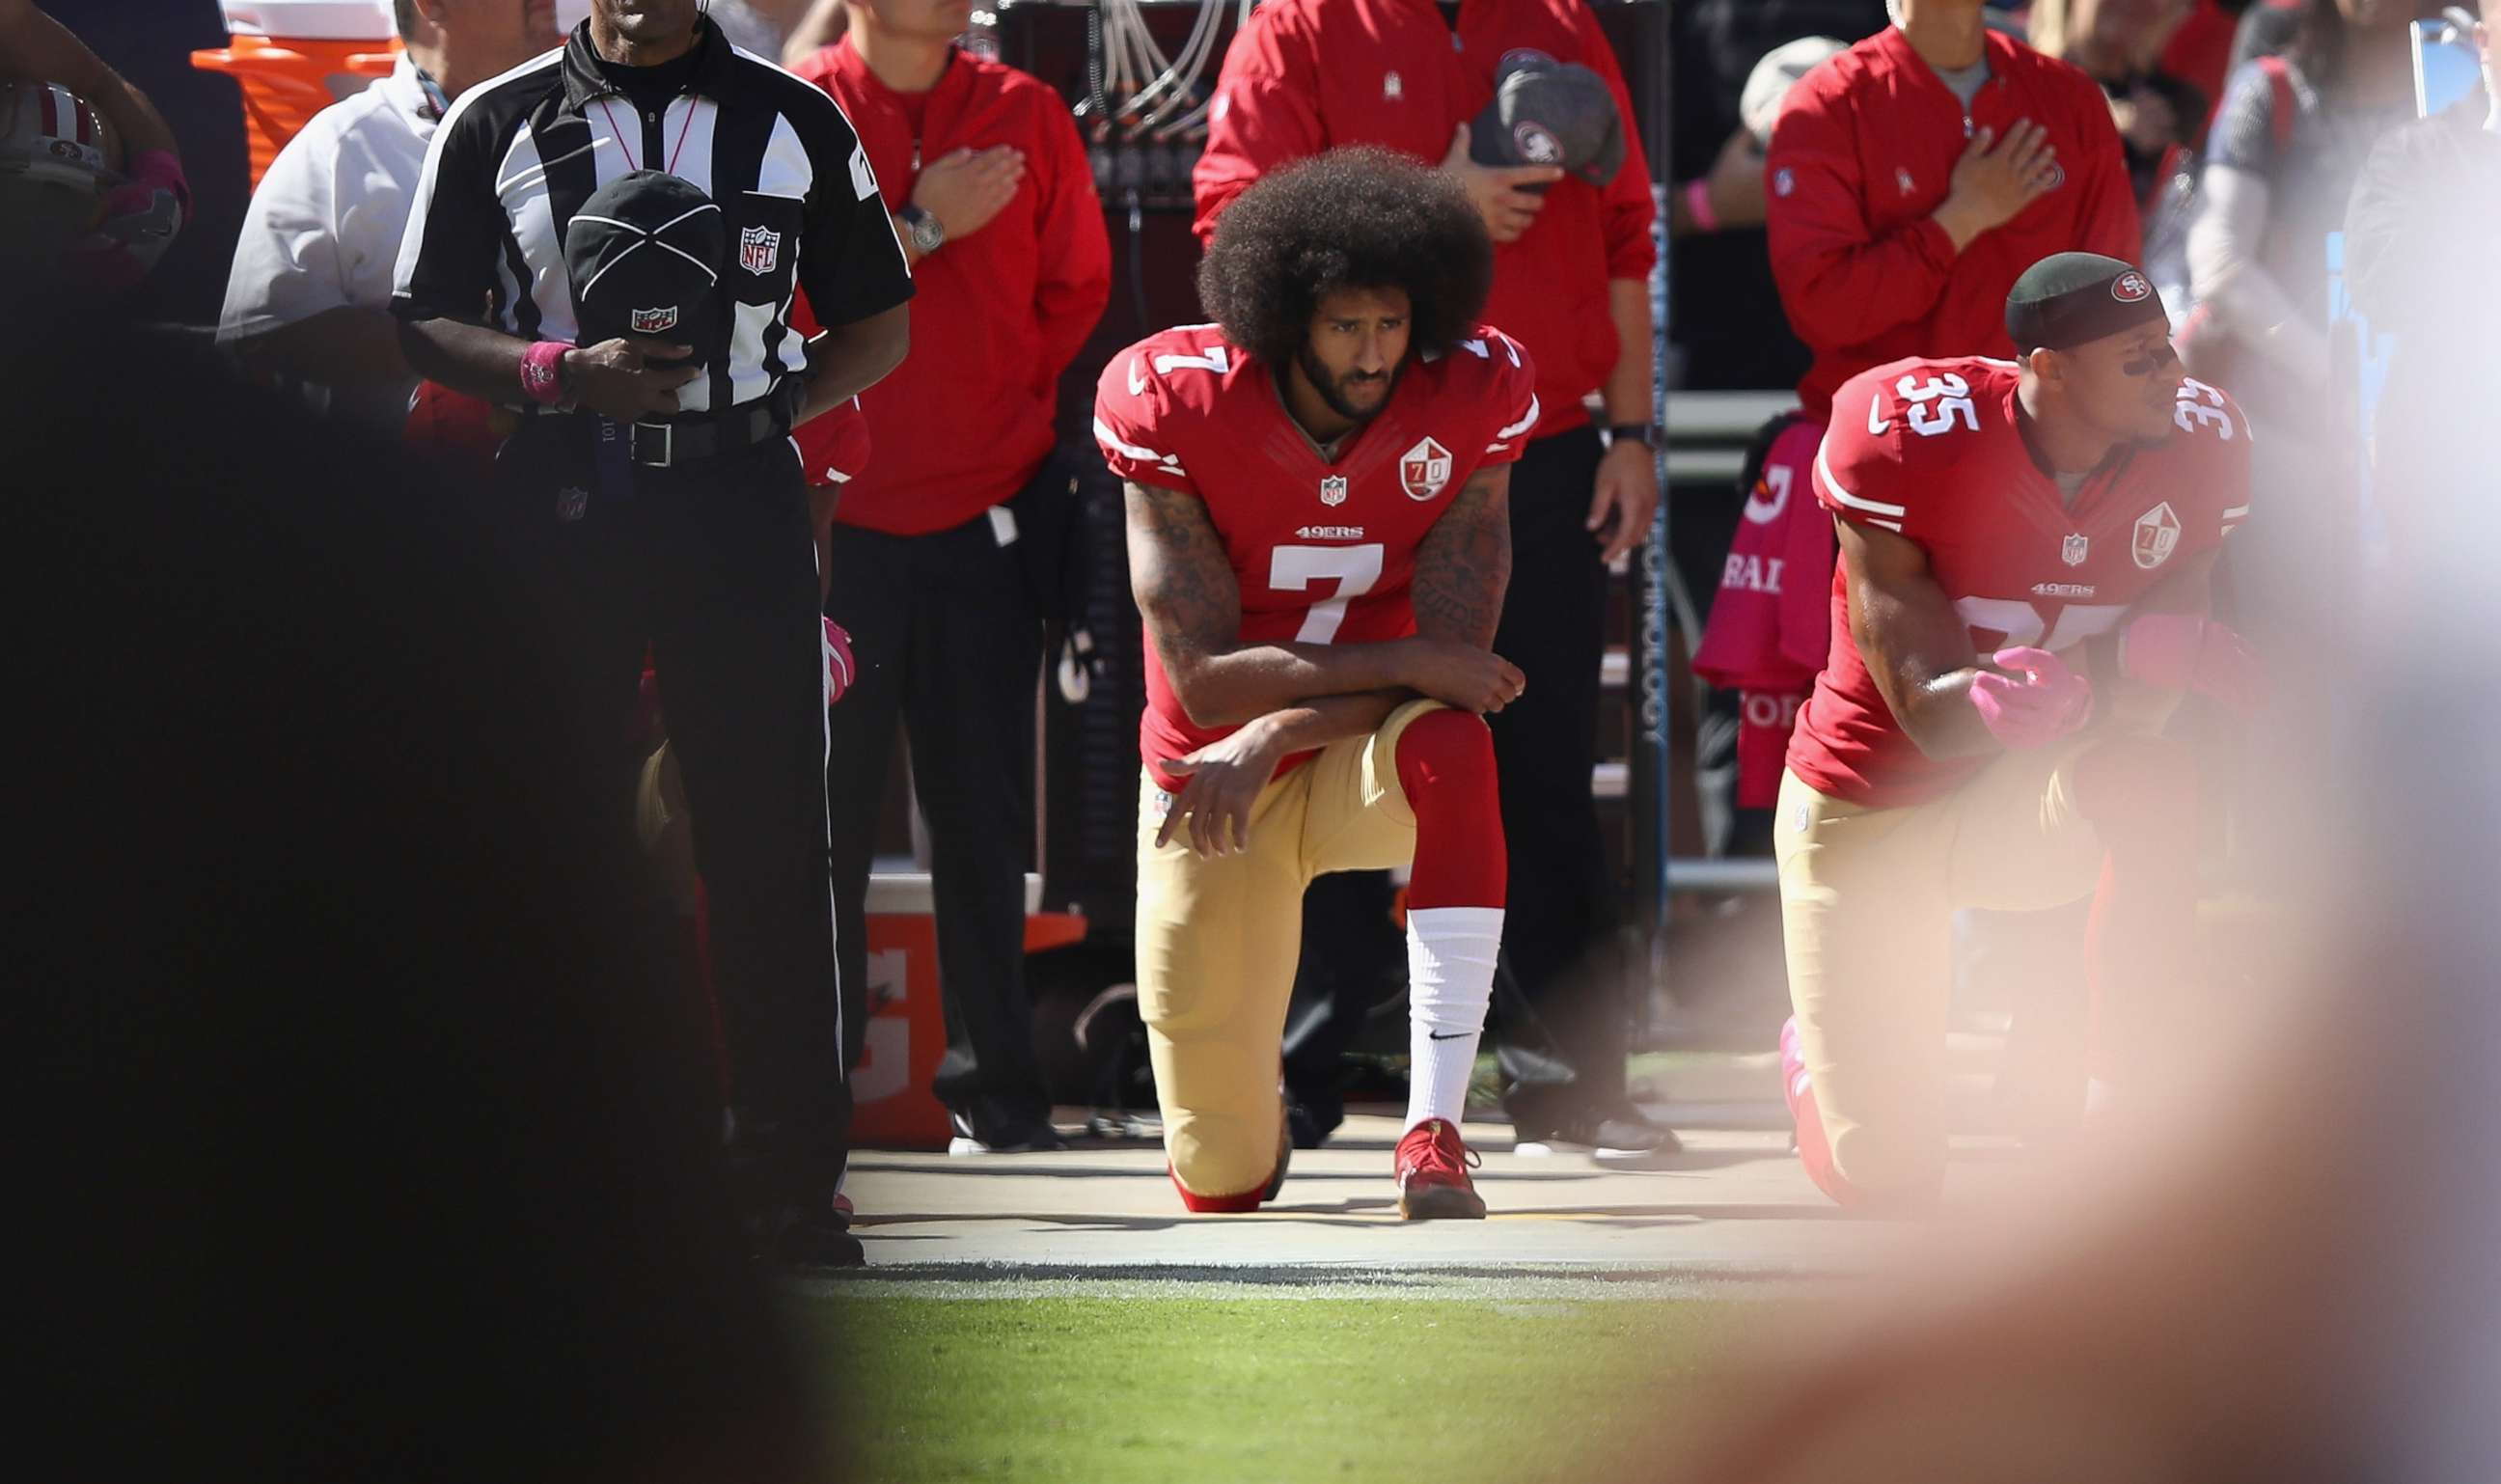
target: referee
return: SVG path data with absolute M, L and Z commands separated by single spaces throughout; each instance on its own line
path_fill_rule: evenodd
M 824 657 L 806 480 L 790 429 L 871 386 L 904 358 L 911 280 L 870 167 L 846 115 L 827 94 L 730 46 L 694 0 L 598 0 L 562 48 L 463 93 L 435 133 L 400 252 L 393 303 L 409 363 L 423 377 L 529 413 L 497 457 L 495 504 L 516 551 L 538 572 L 570 663 L 551 682 L 587 724 L 588 751 L 615 772 L 620 819 L 632 797 L 628 726 L 647 645 L 655 655 L 709 898 L 712 950 L 734 1071 L 736 1149 L 746 1211 L 782 1264 L 802 1269 L 857 1265 L 861 1250 L 837 1205 L 850 1122 L 829 870 Z M 616 255 L 616 272 L 581 273 L 585 245 L 646 236 L 651 250 Z M 803 287 L 825 333 L 807 341 L 789 324 L 793 295 Z M 668 299 L 663 278 L 681 270 L 701 286 Z M 634 219 L 653 203 L 674 203 L 667 215 Z

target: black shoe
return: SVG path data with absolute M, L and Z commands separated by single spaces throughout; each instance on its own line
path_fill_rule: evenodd
M 1069 1147 L 1047 1117 L 986 1127 L 977 1124 L 972 1116 L 959 1110 L 950 1114 L 953 1135 L 948 1146 L 949 1155 L 959 1156 L 1064 1151 Z
M 1315 1149 L 1321 1147 L 1338 1123 L 1334 1120 L 1324 1126 L 1318 1115 L 1301 1102 L 1288 1097 L 1285 1104 L 1285 1116 L 1290 1145 L 1294 1148 Z
M 1519 1128 L 1514 1153 L 1532 1157 L 1562 1152 L 1586 1152 L 1598 1166 L 1611 1169 L 1637 1170 L 1663 1168 L 1684 1150 L 1674 1132 L 1652 1122 L 1628 1100 L 1615 1107 L 1579 1109 L 1542 1128 L 1526 1126 Z
M 1270 1181 L 1259 1198 L 1263 1204 L 1273 1202 L 1277 1197 L 1286 1177 L 1295 1142 L 1290 1115 L 1293 1105 L 1288 1102 L 1288 1116 L 1281 1133 L 1276 1166 Z
M 774 1266 L 785 1274 L 806 1277 L 865 1267 L 865 1253 L 861 1241 L 850 1232 L 848 1218 L 837 1209 L 818 1214 L 806 1214 L 787 1208 L 773 1222 L 765 1249 Z

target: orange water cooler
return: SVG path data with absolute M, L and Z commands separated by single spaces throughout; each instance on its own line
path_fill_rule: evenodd
M 866 958 L 870 1017 L 862 1055 L 852 1078 L 854 1146 L 916 1149 L 943 1148 L 950 1136 L 947 1110 L 930 1092 L 930 1083 L 946 1051 L 947 1034 L 940 992 L 930 876 L 920 873 L 880 873 L 872 876 L 866 900 Z M 1084 937 L 1085 920 L 1071 915 L 1037 912 L 1041 878 L 1025 877 L 1027 905 L 1025 950 L 1030 953 L 1077 942 Z
M 256 186 L 279 150 L 321 109 L 357 92 L 390 71 L 400 49 L 389 0 L 220 0 L 229 35 L 228 47 L 191 52 L 194 67 L 234 77 L 240 87 L 247 125 L 250 181 Z

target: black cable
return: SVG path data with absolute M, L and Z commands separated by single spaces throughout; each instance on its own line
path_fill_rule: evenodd
M 1100 5 L 1089 5 L 1086 9 L 1087 96 L 1083 111 L 1088 114 L 1098 126 L 1108 126 L 1110 118 L 1110 103 L 1103 90 L 1104 57 Z
M 1127 194 L 1129 239 L 1128 259 L 1128 274 L 1134 311 L 1141 338 L 1162 328 L 1150 322 L 1148 302 L 1144 283 L 1143 247 L 1143 213 L 1139 193 L 1133 187 Z

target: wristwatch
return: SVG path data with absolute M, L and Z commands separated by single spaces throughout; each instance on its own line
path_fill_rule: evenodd
M 1648 423 L 1621 423 L 1609 426 L 1606 431 L 1610 447 L 1628 441 L 1655 449 L 1661 442 L 1656 425 Z
M 913 204 L 907 204 L 898 214 L 907 230 L 912 247 L 917 255 L 925 257 L 937 251 L 946 242 L 946 230 L 942 221 L 933 214 Z

